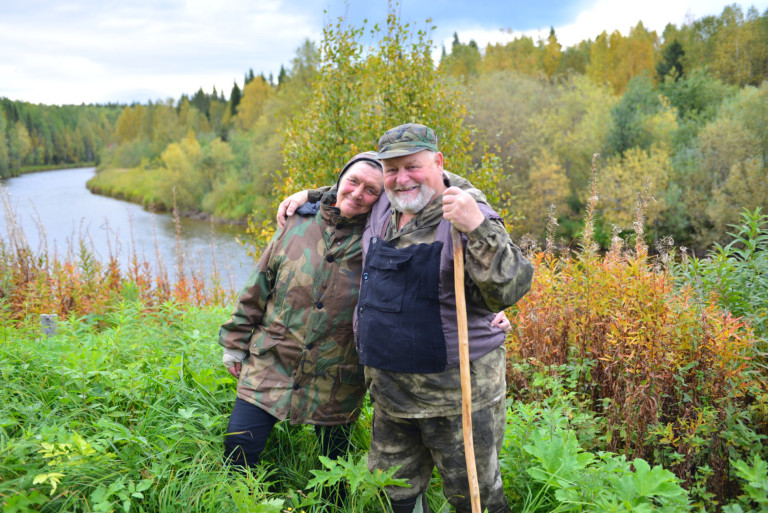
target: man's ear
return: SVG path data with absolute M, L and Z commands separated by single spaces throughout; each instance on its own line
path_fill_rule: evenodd
M 437 167 L 442 170 L 443 166 L 444 160 L 443 154 L 440 152 L 436 152 L 434 155 L 434 162 Z

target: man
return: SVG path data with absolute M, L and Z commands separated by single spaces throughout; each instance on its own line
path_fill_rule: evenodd
M 462 179 L 443 170 L 443 156 L 438 150 L 436 133 L 421 124 L 406 124 L 387 131 L 379 140 L 377 155 L 383 165 L 385 194 L 372 209 L 363 237 L 364 267 L 356 318 L 358 352 L 365 371 L 374 410 L 369 466 L 372 470 L 401 466 L 395 477 L 408 479 L 412 488 L 388 487 L 393 513 L 429 511 L 424 495 L 436 465 L 440 472 L 446 497 L 459 513 L 472 511 L 462 435 L 461 394 L 451 235 L 451 225 L 461 232 L 465 248 L 465 280 L 472 382 L 473 436 L 482 507 L 492 513 L 510 511 L 502 487 L 498 456 L 503 440 L 506 416 L 505 333 L 493 325 L 494 313 L 511 306 L 529 290 L 534 269 L 510 239 L 499 216 L 491 208 L 454 184 Z M 280 208 L 289 212 L 295 207 L 284 204 Z

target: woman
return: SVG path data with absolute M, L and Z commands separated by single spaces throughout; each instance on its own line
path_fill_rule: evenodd
M 337 185 L 323 196 L 317 212 L 312 216 L 292 216 L 274 236 L 240 295 L 230 319 L 220 329 L 219 342 L 224 348 L 223 361 L 232 375 L 238 378 L 237 397 L 229 422 L 225 439 L 226 456 L 232 464 L 245 467 L 257 464 L 272 427 L 280 420 L 288 420 L 293 424 L 313 424 L 321 443 L 321 454 L 334 460 L 348 449 L 351 424 L 356 420 L 365 393 L 364 378 L 355 347 L 352 320 L 358 296 L 362 263 L 361 238 L 368 214 L 383 189 L 382 171 L 373 151 L 353 157 L 341 171 Z

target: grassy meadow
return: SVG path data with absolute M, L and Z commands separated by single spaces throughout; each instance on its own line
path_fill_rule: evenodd
M 744 212 L 741 225 L 733 227 L 732 242 L 699 261 L 678 249 L 660 246 L 651 257 L 643 242 L 642 212 L 637 214 L 635 239 L 628 244 L 616 236 L 609 252 L 597 252 L 592 235 L 596 194 L 587 209 L 586 228 L 576 249 L 526 248 L 537 269 L 531 293 L 509 312 L 514 328 L 507 341 L 510 356 L 507 431 L 501 461 L 506 492 L 514 512 L 719 511 L 731 513 L 768 510 L 766 352 L 768 281 L 768 215 Z M 312 427 L 277 424 L 258 470 L 246 475 L 232 471 L 222 461 L 222 441 L 236 386 L 220 362 L 221 349 L 216 342 L 218 326 L 228 315 L 233 292 L 206 286 L 204 277 L 188 276 L 176 284 L 149 275 L 140 261 L 123 273 L 115 262 L 95 262 L 84 242 L 70 262 L 32 251 L 17 231 L 0 243 L 0 503 L 3 512 L 197 512 L 382 511 L 386 500 L 381 487 L 392 482 L 391 472 L 371 474 L 366 465 L 371 410 L 368 404 L 354 431 L 352 453 L 338 461 L 320 460 Z M 447 510 L 437 474 L 428 495 L 433 511 Z M 55 333 L 45 332 L 40 314 L 57 314 Z M 333 493 L 335 485 L 349 488 L 346 502 L 336 506 Z

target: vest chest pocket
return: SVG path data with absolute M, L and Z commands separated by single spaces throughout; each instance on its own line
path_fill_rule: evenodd
M 401 312 L 403 297 L 407 287 L 409 271 L 413 255 L 385 247 L 380 247 L 370 255 L 369 275 L 364 277 L 364 286 L 368 289 L 363 304 L 386 312 Z

